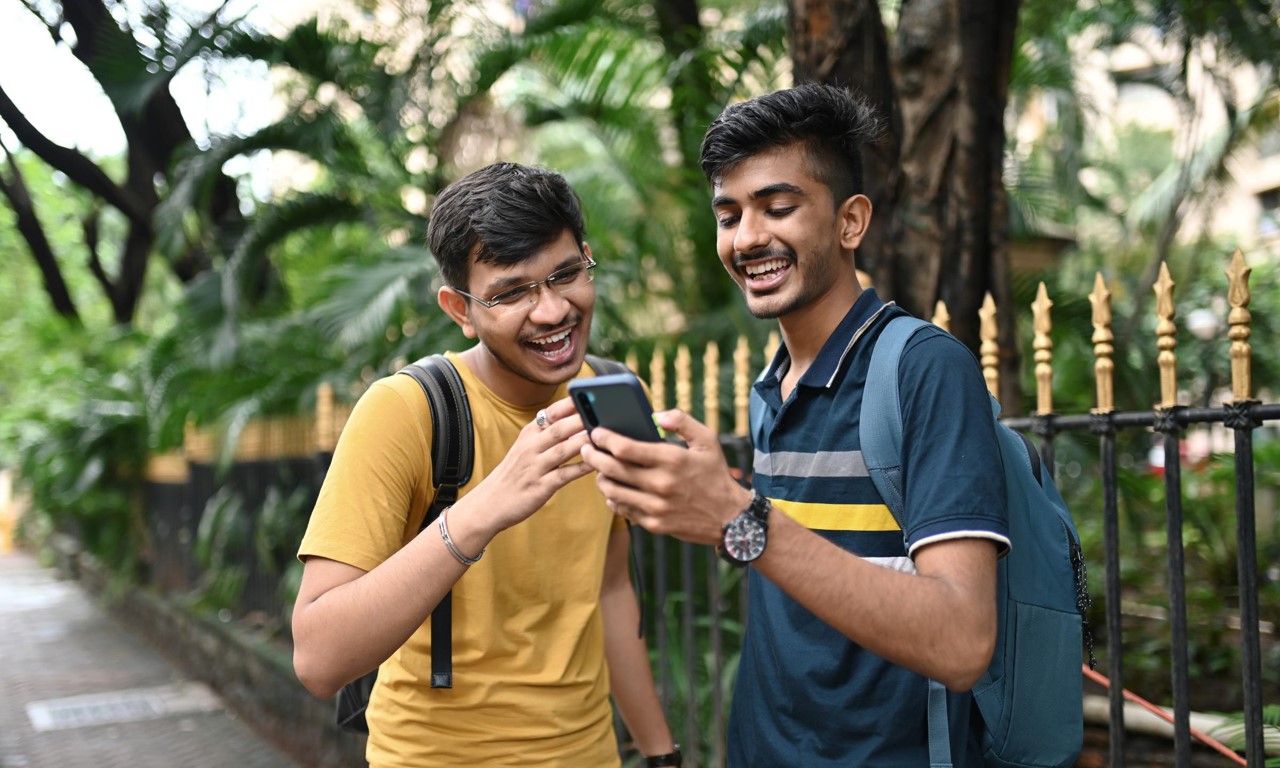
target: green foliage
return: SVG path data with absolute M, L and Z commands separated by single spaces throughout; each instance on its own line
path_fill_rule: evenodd
M 249 562 L 239 554 L 248 550 L 251 543 L 251 527 L 250 514 L 241 498 L 230 484 L 224 484 L 210 497 L 201 515 L 195 543 L 194 553 L 203 571 L 197 590 L 197 605 L 212 610 L 226 610 L 237 605 L 244 591 L 249 572 Z
M 53 528 L 75 533 L 86 549 L 106 564 L 127 572 L 135 565 L 145 545 L 138 499 L 146 456 L 147 417 L 136 384 L 125 375 L 112 372 L 111 359 L 125 361 L 131 356 L 119 353 L 132 345 L 125 339 L 114 339 L 111 358 L 94 360 L 94 352 L 81 349 L 81 358 L 102 366 L 55 361 L 40 371 L 47 376 L 44 401 L 30 401 L 8 409 L 10 448 L 18 455 L 19 480 L 31 491 L 35 513 L 49 520 Z M 85 339 L 96 346 L 107 339 Z

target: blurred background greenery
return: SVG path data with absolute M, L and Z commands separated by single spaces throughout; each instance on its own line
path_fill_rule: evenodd
M 858 86 L 884 110 L 890 131 L 868 161 L 879 228 L 858 258 L 881 292 L 927 318 L 945 300 L 956 335 L 977 351 L 977 307 L 989 292 L 999 304 L 1005 413 L 1026 413 L 1023 392 L 1032 393 L 1030 304 L 1041 281 L 1054 299 L 1055 411 L 1080 414 L 1095 404 L 1090 292 L 1100 271 L 1114 294 L 1117 408 L 1147 410 L 1157 400 L 1152 285 L 1163 262 L 1177 280 L 1180 402 L 1216 404 L 1229 381 L 1226 266 L 1240 247 L 1253 270 L 1252 335 L 1254 392 L 1275 400 L 1280 240 L 1280 13 L 1272 2 L 1182 0 L 909 2 L 766 0 L 349 0 L 269 24 L 233 2 L 195 11 L 193 4 L 152 0 L 0 0 L 23 8 L 100 86 L 125 137 L 120 151 L 106 156 L 49 140 L 6 89 L 28 72 L 0 72 L 0 352 L 0 467 L 12 468 L 32 500 L 28 538 L 71 526 L 88 549 L 121 572 L 143 579 L 155 556 L 142 504 L 147 457 L 181 449 L 188 424 L 219 434 L 219 477 L 226 477 L 239 435 L 256 418 L 312 413 L 323 382 L 346 401 L 408 360 L 465 342 L 434 304 L 435 270 L 424 232 L 435 193 L 461 174 L 499 158 L 551 166 L 565 173 L 585 203 L 589 240 L 601 263 L 594 349 L 647 364 L 656 350 L 751 339 L 754 370 L 771 325 L 751 319 L 715 257 L 708 188 L 696 163 L 703 129 L 727 103 L 807 79 Z M 1204 707 L 1238 700 L 1238 660 L 1225 619 L 1236 607 L 1232 458 L 1209 444 L 1186 477 L 1194 676 L 1216 681 Z M 287 564 L 309 506 L 293 489 L 277 489 L 253 511 L 225 493 L 211 497 L 199 530 L 205 590 L 229 604 L 248 576 L 229 572 L 220 553 L 245 543 L 244 516 L 257 514 L 254 549 L 281 565 L 286 603 L 297 571 Z M 1127 434 L 1121 444 L 1125 598 L 1136 607 L 1165 605 L 1162 485 L 1148 462 L 1151 434 Z M 269 117 L 250 129 L 214 132 L 184 116 L 172 88 L 180 72 L 193 71 L 224 96 L 247 71 L 270 85 Z M 1102 587 L 1100 497 L 1093 438 L 1063 435 L 1057 445 L 1059 480 L 1084 535 L 1096 593 Z M 1280 537 L 1274 512 L 1280 454 L 1269 426 L 1257 432 L 1262 618 L 1280 626 Z M 1133 632 L 1129 668 L 1154 699 L 1167 694 L 1166 632 Z M 1265 668 L 1274 694 L 1280 649 L 1272 639 Z M 709 681 L 680 687 L 710 707 Z M 731 622 L 723 639 L 731 656 L 739 634 Z

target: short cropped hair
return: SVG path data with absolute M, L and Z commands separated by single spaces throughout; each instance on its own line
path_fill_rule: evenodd
M 807 83 L 728 106 L 708 127 L 701 148 L 701 166 L 708 180 L 714 185 L 729 171 L 746 159 L 768 150 L 799 144 L 804 147 L 806 155 L 806 173 L 828 187 L 837 206 L 850 197 L 863 191 L 862 147 L 878 140 L 881 130 L 881 118 L 866 99 L 843 87 Z
M 504 162 L 490 165 L 467 175 L 446 187 L 438 196 L 429 219 L 428 245 L 438 264 L 445 283 L 455 289 L 468 290 L 469 258 L 474 251 L 478 262 L 506 265 L 519 263 L 561 236 L 568 229 L 581 249 L 585 240 L 585 226 L 580 201 L 563 176 L 548 169 Z

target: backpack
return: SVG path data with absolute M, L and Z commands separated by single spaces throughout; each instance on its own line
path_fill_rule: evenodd
M 1043 768 L 1072 765 L 1082 748 L 1083 712 L 1081 649 L 1089 630 L 1083 618 L 1089 604 L 1078 532 L 1052 479 L 1042 471 L 1040 456 L 1026 437 L 998 421 L 999 402 L 991 396 L 991 407 L 1006 483 L 1010 552 L 998 561 L 998 637 L 989 668 L 971 690 L 984 722 L 982 749 L 986 766 Z M 860 429 L 862 455 L 873 481 L 906 536 L 901 475 L 902 422 L 898 380 L 900 355 L 912 335 L 933 325 L 913 317 L 900 316 L 890 320 L 874 346 L 861 406 Z M 930 680 L 928 718 L 930 762 L 933 767 L 951 765 L 946 690 L 940 683 Z
M 433 496 L 420 528 L 420 533 L 436 520 L 444 509 L 457 501 L 459 489 L 469 481 L 473 466 L 474 432 L 469 403 L 462 380 L 453 364 L 443 355 L 434 353 L 400 369 L 397 374 L 409 375 L 417 381 L 427 399 L 433 426 L 431 447 Z M 452 618 L 450 590 L 430 614 L 432 650 L 430 684 L 432 688 L 452 688 Z M 336 723 L 342 729 L 359 733 L 369 732 L 365 714 L 377 676 L 376 668 L 341 688 L 336 699 Z M 627 371 L 621 363 L 587 354 L 587 362 L 597 375 Z

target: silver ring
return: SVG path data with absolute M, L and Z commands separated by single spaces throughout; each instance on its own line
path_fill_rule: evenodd
M 548 426 L 548 415 L 546 409 L 541 409 L 536 413 L 535 422 L 541 430 Z

